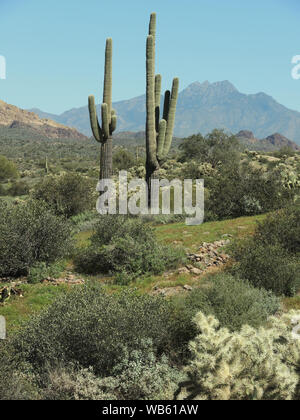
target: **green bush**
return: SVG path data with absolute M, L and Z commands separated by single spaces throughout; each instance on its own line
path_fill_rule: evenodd
M 222 327 L 228 328 L 232 331 L 239 330 L 243 325 L 247 324 L 253 327 L 258 327 L 264 324 L 269 316 L 275 314 L 280 307 L 280 300 L 270 292 L 268 292 L 263 289 L 257 289 L 245 282 L 228 274 L 211 275 L 211 285 L 205 289 L 194 289 L 187 297 L 174 299 L 175 308 L 178 312 L 178 318 L 187 325 L 182 329 L 189 331 L 191 340 L 196 333 L 194 324 L 192 320 L 198 311 L 200 311 L 207 315 L 214 315 L 219 321 Z
M 40 391 L 37 384 L 36 378 L 30 365 L 20 358 L 18 354 L 14 353 L 12 349 L 6 341 L 0 339 L 0 401 L 7 400 L 33 400 L 40 399 Z
M 11 276 L 27 275 L 30 268 L 35 264 L 40 262 L 51 263 L 65 255 L 71 249 L 71 230 L 67 222 L 63 219 L 53 214 L 46 204 L 38 201 L 31 201 L 13 206 L 9 206 L 0 200 L 0 277 Z
M 112 377 L 103 379 L 103 385 L 107 385 L 111 392 L 115 394 L 118 400 L 172 400 L 179 383 L 186 378 L 178 369 L 170 366 L 170 363 L 166 356 L 158 358 L 151 339 L 145 339 L 139 340 L 136 346 L 139 350 L 130 351 L 124 349 L 123 354 L 123 358 L 117 366 L 112 370 Z
M 210 163 L 214 167 L 219 166 L 217 165 L 231 163 L 234 161 L 238 161 L 240 156 L 239 143 L 238 139 L 234 136 L 228 135 L 222 130 L 215 130 L 203 137 L 201 134 L 193 135 L 183 140 L 182 144 L 179 147 L 181 154 L 180 160 L 183 161 L 195 160 L 199 163 Z
M 254 239 L 249 239 L 236 243 L 232 251 L 234 257 L 237 262 L 233 269 L 240 277 L 248 280 L 253 286 L 266 289 L 271 291 L 277 295 L 293 296 L 300 286 L 300 270 L 299 259 L 293 257 L 278 244 L 268 244 L 256 243 Z
M 95 375 L 92 368 L 82 368 L 71 366 L 60 366 L 51 369 L 44 380 L 44 383 L 40 390 L 43 400 L 65 400 L 63 401 L 92 400 L 98 401 L 105 400 L 116 400 L 115 394 L 109 393 L 107 386 L 103 385 L 103 381 Z
M 123 170 L 127 170 L 131 168 L 136 165 L 136 160 L 134 156 L 126 149 L 122 148 L 118 148 L 117 151 L 114 152 L 113 157 L 113 167 L 116 172 Z
M 64 262 L 56 262 L 49 265 L 44 262 L 41 262 L 34 265 L 29 269 L 29 273 L 27 279 L 28 282 L 34 284 L 38 283 L 48 278 L 49 277 L 54 278 L 58 278 L 65 269 L 66 265 Z
M 18 196 L 27 195 L 29 192 L 29 187 L 27 183 L 23 181 L 18 181 L 20 182 L 14 182 L 10 187 L 7 192 L 7 194 L 12 196 L 14 197 Z
M 185 256 L 181 249 L 164 246 L 157 242 L 153 228 L 138 219 L 112 215 L 101 216 L 95 227 L 95 231 L 91 239 L 91 245 L 87 248 L 79 251 L 75 259 L 75 265 L 77 270 L 88 274 L 107 273 L 125 273 L 137 275 L 147 273 L 159 274 L 166 269 L 174 267 L 184 260 Z
M 275 244 L 276 243 L 282 246 L 287 251 L 292 254 L 296 254 L 300 252 L 300 206 L 291 206 L 281 210 L 280 210 L 268 216 L 263 222 L 259 223 L 254 236 L 256 242 L 267 245 L 271 243 Z
M 258 327 L 265 323 L 268 317 L 275 314 L 280 309 L 280 299 L 271 293 L 263 289 L 259 289 L 255 288 L 246 282 L 228 275 L 217 275 L 212 278 L 213 282 L 213 286 L 206 291 L 206 295 L 212 310 L 211 313 L 219 320 L 221 325 L 228 328 L 233 331 L 238 330 L 244 325 L 249 325 L 253 327 Z
M 7 191 L 5 187 L 1 184 L 0 185 L 0 196 L 5 196 L 7 195 Z
M 144 351 L 143 339 L 152 339 L 153 351 L 158 361 L 163 354 L 174 359 L 180 355 L 182 343 L 177 342 L 178 325 L 169 302 L 161 298 L 145 295 L 139 296 L 133 291 L 110 295 L 99 286 L 95 284 L 87 286 L 80 286 L 61 296 L 49 307 L 40 314 L 31 319 L 27 325 L 16 335 L 11 338 L 11 346 L 13 351 L 34 367 L 36 372 L 43 372 L 49 367 L 56 367 L 59 362 L 64 365 L 71 363 L 79 364 L 83 368 L 92 367 L 96 375 L 103 377 L 112 375 L 114 368 L 124 361 L 125 356 L 133 351 Z
M 293 200 L 295 193 L 291 190 L 286 190 L 279 180 L 271 176 L 267 176 L 263 170 L 255 169 L 248 164 L 241 165 L 238 163 L 233 163 L 220 167 L 217 175 L 208 179 L 206 183 L 210 193 L 206 205 L 206 210 L 210 211 L 218 217 L 218 219 L 234 218 L 259 214 L 275 210 L 285 206 L 289 202 Z
M 5 156 L 1 156 L 0 154 L 0 182 L 3 181 L 10 179 L 14 179 L 18 177 L 19 176 L 18 171 L 14 163 L 6 158 Z
M 78 174 L 72 173 L 68 173 L 60 176 L 48 176 L 40 183 L 36 186 L 32 196 L 36 199 L 44 201 L 54 209 L 55 213 L 69 218 L 87 210 L 90 210 L 96 204 L 96 197 L 93 196 L 93 190 L 95 190 L 95 186 L 93 181 Z
M 291 296 L 295 294 L 300 286 L 300 267 L 299 258 L 300 244 L 299 240 L 300 230 L 300 215 L 299 208 L 295 207 L 291 207 L 278 211 L 270 215 L 261 223 L 259 223 L 253 237 L 237 241 L 232 246 L 232 254 L 237 262 L 233 269 L 241 278 L 247 279 L 250 283 L 256 287 L 262 287 L 273 292 L 278 295 L 282 295 Z
M 163 355 L 159 360 L 156 356 L 153 347 L 152 341 L 148 339 L 144 339 L 135 346 L 140 350 L 129 351 L 125 348 L 123 352 L 124 356 L 123 360 L 113 369 L 111 376 L 102 378 L 96 376 L 92 368 L 83 368 L 71 366 L 67 367 L 62 366 L 51 370 L 46 376 L 46 380 L 42 387 L 41 391 L 43 399 L 50 400 L 157 400 L 172 399 L 179 383 L 186 377 L 175 368 L 171 367 L 167 358 Z

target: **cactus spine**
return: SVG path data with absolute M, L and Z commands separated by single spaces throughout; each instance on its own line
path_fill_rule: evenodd
M 100 179 L 109 179 L 112 175 L 112 135 L 116 128 L 117 124 L 117 118 L 115 112 L 112 108 L 112 39 L 108 38 L 106 41 L 105 60 L 104 88 L 103 91 L 103 102 L 101 106 L 101 110 L 102 126 L 100 125 L 97 114 L 95 102 L 95 98 L 93 95 L 89 96 L 89 110 L 91 126 L 95 140 L 101 143 L 100 172 Z
M 146 55 L 146 152 L 147 156 L 146 161 L 146 180 L 148 185 L 150 198 L 151 183 L 151 179 L 155 178 L 156 173 L 159 169 L 162 162 L 168 155 L 172 142 L 175 120 L 176 108 L 178 96 L 179 82 L 179 78 L 174 78 L 173 82 L 172 91 L 166 90 L 164 97 L 163 117 L 160 121 L 161 79 L 161 75 L 155 75 L 155 54 L 156 32 L 156 14 L 152 13 L 150 19 L 149 34 L 147 38 Z

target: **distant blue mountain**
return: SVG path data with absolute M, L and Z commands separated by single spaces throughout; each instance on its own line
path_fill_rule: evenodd
M 248 95 L 240 92 L 228 81 L 212 83 L 207 81 L 203 83 L 195 82 L 179 93 L 174 136 L 183 137 L 200 132 L 205 134 L 216 128 L 223 128 L 233 133 L 243 130 L 251 130 L 257 138 L 264 138 L 273 133 L 280 133 L 286 137 L 300 144 L 300 113 L 289 109 L 278 103 L 270 96 L 262 92 Z M 145 94 L 129 100 L 120 101 L 113 104 L 118 113 L 118 131 L 143 131 L 145 127 Z M 60 115 L 47 114 L 37 109 L 31 110 L 43 118 L 49 118 L 63 124 L 74 128 L 87 135 L 91 135 L 87 105 L 81 108 L 69 110 Z

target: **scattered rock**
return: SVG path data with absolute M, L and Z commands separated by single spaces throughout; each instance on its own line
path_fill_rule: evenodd
M 194 289 L 189 285 L 184 285 L 183 288 L 184 289 L 188 291 L 192 291 Z
M 75 275 L 68 275 L 65 277 L 56 279 L 52 278 L 48 278 L 43 281 L 43 283 L 50 283 L 53 285 L 59 285 L 63 284 L 76 285 L 84 284 L 85 283 L 84 279 L 78 278 L 77 279 Z
M 181 274 L 188 274 L 190 272 L 188 268 L 186 267 L 181 267 L 183 268 L 179 268 L 178 273 Z
M 13 285 L 2 287 L 4 288 L 0 289 L 0 302 L 1 304 L 5 304 L 6 301 L 9 300 L 12 295 L 20 297 L 23 297 L 23 293 L 21 289 L 17 289 L 15 286 L 15 283 L 14 285 L 12 284 Z
M 177 271 L 180 273 L 190 273 L 195 275 L 199 275 L 209 268 L 216 266 L 221 266 L 227 263 L 230 258 L 228 254 L 219 252 L 219 249 L 229 244 L 231 239 L 223 239 L 212 243 L 203 242 L 197 253 L 191 253 L 187 251 L 186 253 L 188 260 L 193 264 L 186 265 L 186 267 L 181 268 Z M 233 237 L 229 234 L 225 234 L 227 236 L 223 235 L 224 238 Z M 194 266 L 200 263 L 203 269 Z
M 189 271 L 193 274 L 196 275 L 200 275 L 202 272 L 203 271 L 195 267 L 194 267 Z

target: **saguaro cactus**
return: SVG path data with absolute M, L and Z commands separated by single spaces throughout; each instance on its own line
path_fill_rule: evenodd
M 91 126 L 94 137 L 101 145 L 100 170 L 100 179 L 109 179 L 112 175 L 112 135 L 116 128 L 117 124 L 117 118 L 115 112 L 112 108 L 112 39 L 108 38 L 106 41 L 105 62 L 104 88 L 103 91 L 103 102 L 101 106 L 102 126 L 100 124 L 97 115 L 95 102 L 95 98 L 93 95 L 89 96 L 89 109 Z
M 160 121 L 160 116 L 161 84 L 162 78 L 160 74 L 155 75 L 155 53 L 156 31 L 156 14 L 152 13 L 150 18 L 149 35 L 147 38 L 146 55 L 146 155 L 146 179 L 149 189 L 149 198 L 151 189 L 151 179 L 156 178 L 156 173 L 159 169 L 162 162 L 168 154 L 171 146 L 174 128 L 177 100 L 178 98 L 179 78 L 174 78 L 173 82 L 172 91 L 166 90 L 164 97 L 163 117 Z

